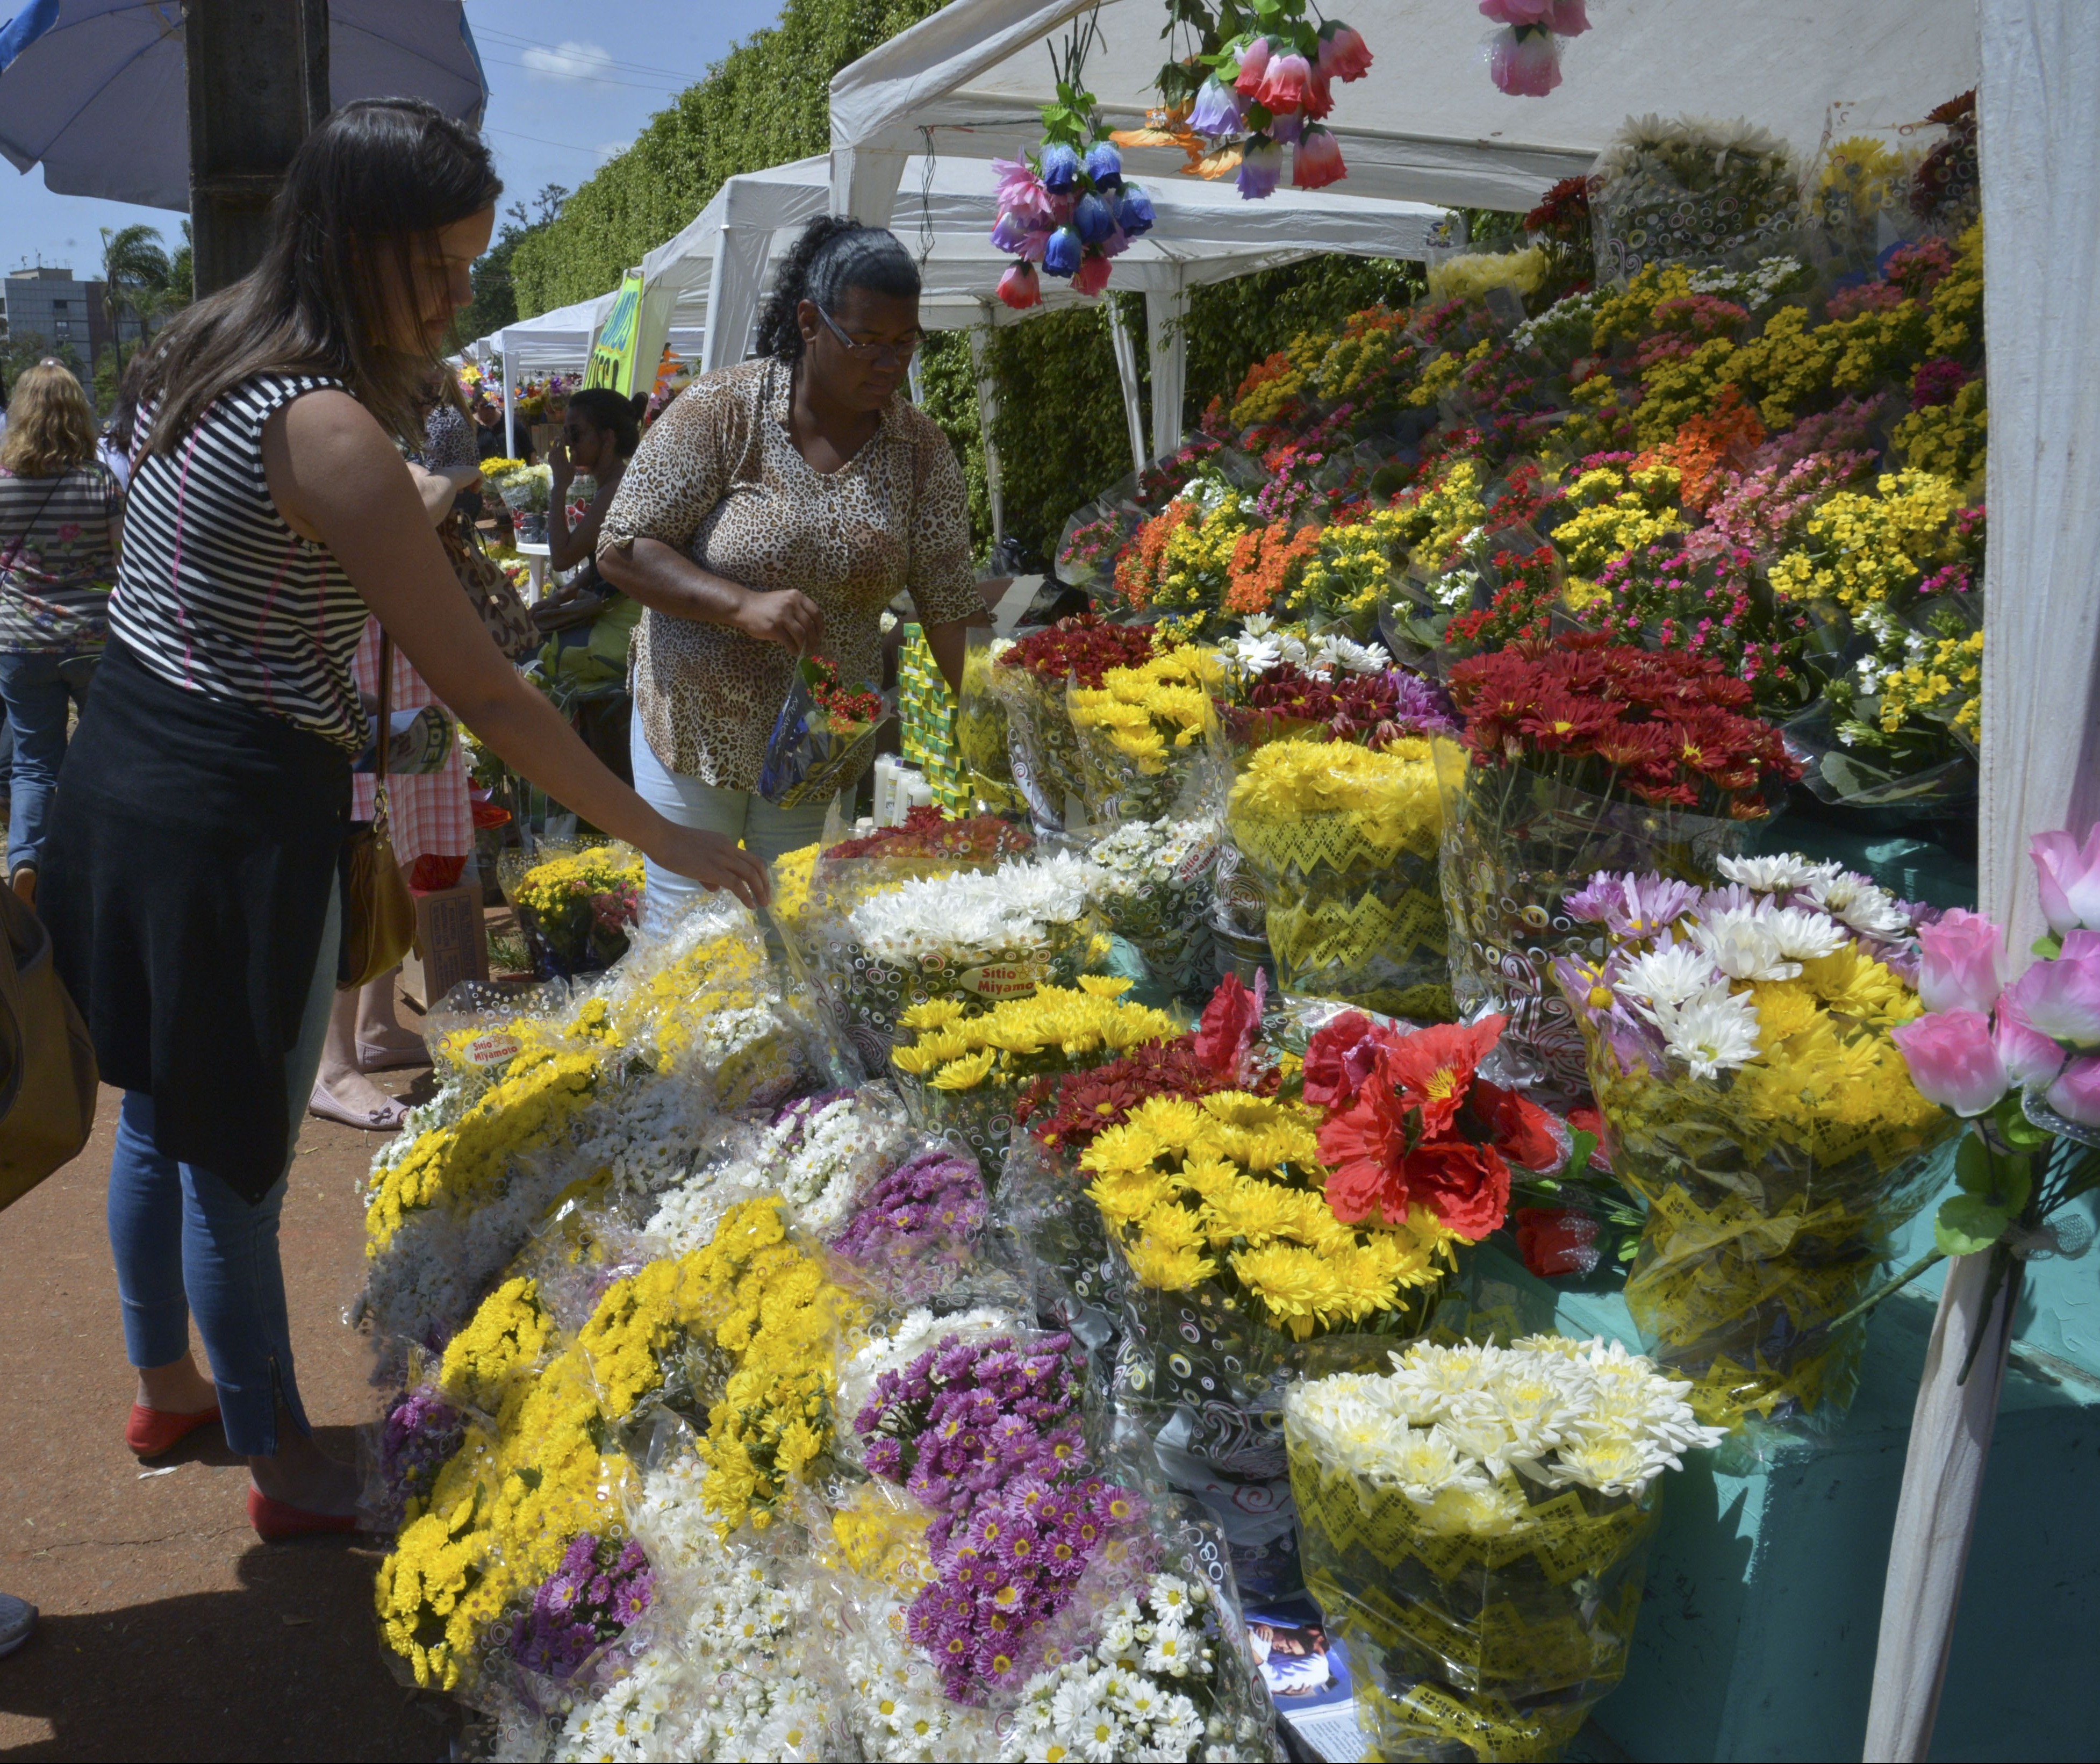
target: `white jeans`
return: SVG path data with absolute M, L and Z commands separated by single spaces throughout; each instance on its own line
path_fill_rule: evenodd
M 831 799 L 783 809 L 756 793 L 711 785 L 697 778 L 669 772 L 648 744 L 638 716 L 631 725 L 630 747 L 634 787 L 643 800 L 676 824 L 715 832 L 740 841 L 747 850 L 768 865 L 783 853 L 816 843 L 820 839 Z M 704 889 L 696 881 L 663 869 L 645 858 L 646 885 L 640 929 L 645 935 L 659 936 L 668 930 Z

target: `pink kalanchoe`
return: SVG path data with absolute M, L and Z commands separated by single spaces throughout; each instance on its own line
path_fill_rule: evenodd
M 1361 35 L 1349 25 L 1337 21 L 1323 27 L 1319 41 L 1318 71 L 1325 78 L 1351 82 L 1363 76 L 1373 64 L 1373 55 Z
M 1891 1038 L 1904 1059 L 1915 1087 L 1926 1099 L 1966 1118 L 1982 1114 L 1995 1106 L 2008 1089 L 2006 1073 L 1992 1039 L 1989 1018 L 1976 1011 L 1959 1010 L 1928 1014 L 1891 1030 Z
M 1520 33 L 1514 28 L 1497 33 L 1491 41 L 1489 53 L 1491 77 L 1497 88 L 1507 95 L 1546 96 L 1560 85 L 1559 39 L 1542 26 Z
M 1024 159 L 995 159 L 991 166 L 998 180 L 995 195 L 1002 209 L 1020 215 L 1025 220 L 1048 220 L 1052 214 L 1050 194 Z
M 1293 152 L 1292 181 L 1294 187 L 1304 189 L 1318 189 L 1342 179 L 1347 174 L 1337 139 L 1331 130 L 1319 126 L 1308 126 Z
M 2100 1057 L 2088 1056 L 2073 1061 L 2050 1087 L 2045 1098 L 2049 1107 L 2069 1120 L 2087 1128 L 2100 1129 Z
M 1255 100 L 1274 113 L 1297 111 L 1303 107 L 1312 79 L 1312 68 L 1306 57 L 1293 52 L 1269 59 Z
M 2006 990 L 2005 996 L 2022 1019 L 2040 1034 L 2078 1050 L 2100 1047 L 2100 955 L 2083 947 L 2093 933 L 2073 932 L 2067 939 L 2066 954 L 2056 959 L 2037 962 Z M 2075 952 L 2069 945 L 2076 938 L 2081 946 Z
M 1004 273 L 997 285 L 998 298 L 1012 309 L 1018 311 L 1026 310 L 1039 304 L 1041 298 L 1039 280 L 1033 263 L 1024 261 L 1011 266 Z
M 2005 1067 L 2009 1084 L 2024 1090 L 2049 1083 L 2058 1076 L 2066 1059 L 2061 1047 L 2027 1023 L 2010 1000 L 2001 1000 L 1993 1027 L 1993 1040 Z
M 1110 278 L 1112 266 L 1108 256 L 1089 252 L 1071 278 L 1072 286 L 1076 292 L 1088 297 L 1097 296 L 1105 289 Z
M 2040 905 L 2052 930 L 2061 935 L 2080 927 L 2100 926 L 2100 823 L 2089 831 L 2082 848 L 2067 831 L 2037 834 L 2031 841 L 2030 852 L 2036 870 Z
M 1234 84 L 1235 89 L 1242 99 L 1255 100 L 1261 87 L 1271 56 L 1270 46 L 1267 37 L 1255 37 L 1239 51 L 1238 72 Z
M 1957 908 L 1948 911 L 1936 923 L 1920 928 L 1919 937 L 1922 955 L 1917 990 L 1927 1011 L 1938 1012 L 1961 1009 L 1988 1012 L 1996 1003 L 2003 985 L 1998 964 L 2004 940 L 1999 928 L 1985 916 Z

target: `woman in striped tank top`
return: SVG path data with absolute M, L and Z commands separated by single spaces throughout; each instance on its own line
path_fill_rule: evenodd
M 288 1166 L 334 995 L 341 925 L 338 875 L 354 760 L 371 739 L 351 666 L 367 612 L 377 617 L 441 701 L 514 769 L 660 865 L 762 904 L 764 871 L 729 840 L 673 825 L 614 778 L 499 654 L 448 567 L 393 438 L 418 435 L 415 399 L 489 238 L 500 185 L 479 138 L 420 100 L 371 100 L 337 110 L 299 148 L 276 202 L 265 258 L 249 278 L 189 309 L 156 343 L 142 399 L 142 434 L 107 652 L 56 792 L 38 889 L 65 981 L 87 1016 L 104 1079 L 125 1091 L 108 1205 L 129 1358 L 139 1377 L 127 1440 L 144 1457 L 214 1418 L 252 1468 L 249 1516 L 265 1537 L 352 1528 L 356 1478 L 313 1444 L 294 1378 L 276 1234 Z M 192 1312 L 212 1369 L 208 1380 L 190 1356 Z

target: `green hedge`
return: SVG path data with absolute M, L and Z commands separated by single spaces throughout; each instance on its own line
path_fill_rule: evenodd
M 729 177 L 826 152 L 829 145 L 828 86 L 833 75 L 861 55 L 939 8 L 944 0 L 788 0 L 777 25 L 756 33 L 711 68 L 708 77 L 651 120 L 636 142 L 574 193 L 557 221 L 519 240 L 510 265 L 519 314 L 527 316 L 596 296 L 618 284 L 623 272 L 687 224 Z

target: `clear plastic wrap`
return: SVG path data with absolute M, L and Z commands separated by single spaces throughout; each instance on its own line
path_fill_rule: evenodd
M 1344 743 L 1273 740 L 1247 756 L 1227 806 L 1226 828 L 1238 856 L 1237 875 L 1252 883 L 1265 902 L 1266 934 L 1281 991 L 1335 998 L 1392 1016 L 1423 1021 L 1447 1019 L 1453 1010 L 1445 903 L 1437 882 L 1440 809 L 1434 751 L 1450 744 L 1405 737 L 1382 752 Z
M 1087 781 L 1077 739 L 1066 705 L 1066 681 L 1044 680 L 1025 668 L 1001 662 L 990 668 L 990 690 L 1006 715 L 1008 766 L 1015 788 L 1024 800 L 1039 835 L 1061 831 L 1083 810 Z
M 513 909 L 539 977 L 545 981 L 602 971 L 624 955 L 638 919 L 644 871 L 641 854 L 620 842 L 538 841 L 532 849 L 505 850 L 499 858 L 497 878 Z
M 828 664 L 816 656 L 799 659 L 787 697 L 774 723 L 761 765 L 758 791 L 766 801 L 783 808 L 822 801 L 855 782 L 873 758 L 878 735 L 892 710 L 880 694 L 842 690 Z
M 422 1031 L 436 1079 L 442 1085 L 457 1087 L 465 1100 L 470 1103 L 529 1044 L 532 1025 L 561 1024 L 570 1018 L 574 999 L 570 983 L 557 979 L 521 990 L 477 980 L 461 981 L 429 1008 L 423 1019 Z
M 1111 1371 L 1121 1328 L 1123 1262 L 1109 1244 L 1098 1209 L 1088 1196 L 1074 1153 L 1043 1146 L 1029 1132 L 1013 1135 L 998 1188 L 993 1215 L 1000 1232 L 1014 1246 L 1034 1314 L 1069 1331 L 1087 1352 L 1094 1375 L 1105 1384 Z
M 1440 875 L 1449 922 L 1451 977 L 1456 1010 L 1467 1021 L 1493 1010 L 1511 1020 L 1504 1047 L 1518 1050 L 1534 1064 L 1540 1101 L 1564 1105 L 1579 1097 L 1589 1083 L 1582 1035 L 1550 974 L 1556 958 L 1595 959 L 1604 949 L 1598 928 L 1570 917 L 1562 902 L 1599 871 L 1654 871 L 1698 883 L 1713 880 L 1718 858 L 1739 853 L 1762 823 L 1702 816 L 1622 798 L 1600 797 L 1520 765 L 1488 770 L 1469 765 L 1462 749 L 1445 745 L 1436 756 L 1445 827 Z
M 1018 1290 L 991 1233 L 990 1202 L 976 1157 L 966 1144 L 955 1140 L 915 1136 L 888 1159 L 889 1167 L 859 1191 L 851 1211 L 828 1237 L 835 1280 L 889 1313 L 934 1303 L 948 1308 L 1015 1294 Z
M 1628 121 L 1617 139 L 1601 155 L 1591 179 L 1590 207 L 1599 273 L 1623 284 L 1648 267 L 1679 262 L 1709 262 L 1738 251 L 1781 240 L 1799 224 L 1799 176 L 1786 142 L 1745 122 L 1719 123 L 1690 117 L 1665 120 L 1652 115 Z
M 1087 856 L 1105 875 L 1094 897 L 1110 930 L 1137 950 L 1153 981 L 1172 996 L 1193 999 L 1207 996 L 1216 979 L 1216 955 L 1211 919 L 1215 906 L 1215 872 L 1221 842 L 1221 824 L 1215 812 L 1183 818 L 1127 822 L 1091 845 Z
M 1096 827 L 1111 827 L 1185 811 L 1189 799 L 1207 793 L 1203 774 L 1214 769 L 1218 723 L 1213 698 L 1225 681 L 1225 663 L 1217 650 L 1187 646 L 1161 651 L 1140 665 L 1106 669 L 1097 688 L 1070 681 L 1065 708 L 1077 749 L 1088 820 Z
M 1015 781 L 1008 755 L 1008 729 L 1004 701 L 994 689 L 994 671 L 999 658 L 1012 643 L 986 628 L 969 629 L 955 728 L 956 745 L 976 801 L 990 813 L 1026 814 L 1029 807 Z

